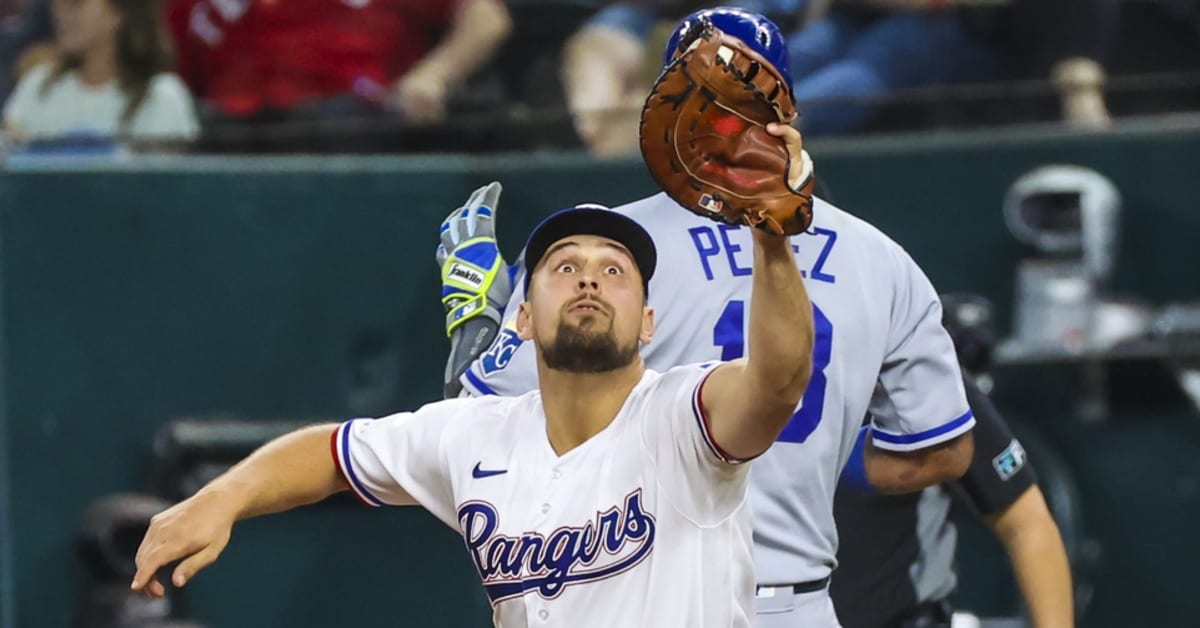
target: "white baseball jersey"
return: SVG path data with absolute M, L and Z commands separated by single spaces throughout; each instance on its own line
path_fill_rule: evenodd
M 952 341 L 941 325 L 941 302 L 929 280 L 899 245 L 871 225 L 817 198 L 810 231 L 791 239 L 814 309 L 816 332 L 813 375 L 801 405 L 773 447 L 753 464 L 750 493 L 754 522 L 756 572 L 759 584 L 773 585 L 805 582 L 829 576 L 835 564 L 837 537 L 832 512 L 833 491 L 866 412 L 874 415 L 873 444 L 882 450 L 911 451 L 943 442 L 970 430 L 975 422 L 966 400 Z M 743 353 L 750 298 L 753 245 L 749 228 L 718 224 L 685 211 L 662 193 L 615 209 L 637 220 L 652 236 L 658 248 L 658 267 L 649 287 L 649 304 L 655 309 L 657 329 L 653 341 L 641 350 L 649 368 L 664 370 L 678 364 L 740 357 Z M 520 341 L 510 327 L 523 293 L 519 284 L 505 315 L 510 320 L 489 349 L 463 376 L 464 387 L 473 394 L 517 395 L 536 387 L 535 349 Z
M 709 367 L 693 364 L 661 374 L 647 370 L 609 427 L 560 457 L 549 444 L 540 392 L 534 391 L 514 398 L 488 397 L 444 401 L 378 420 L 349 420 L 335 432 L 332 445 L 336 462 L 357 495 L 370 505 L 417 503 L 460 532 L 493 606 L 496 626 L 563 626 L 574 628 L 626 626 L 749 627 L 755 610 L 751 523 L 747 501 L 748 466 L 723 462 L 712 446 L 698 400 L 699 386 Z

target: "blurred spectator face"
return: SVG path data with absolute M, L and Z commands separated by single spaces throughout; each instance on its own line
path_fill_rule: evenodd
M 62 53 L 77 54 L 115 41 L 122 17 L 109 0 L 53 0 L 52 6 L 57 42 Z

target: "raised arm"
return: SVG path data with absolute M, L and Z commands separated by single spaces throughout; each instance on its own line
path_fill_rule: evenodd
M 747 357 L 721 365 L 710 374 L 701 391 L 701 402 L 715 444 L 731 459 L 746 460 L 761 454 L 773 443 L 795 410 L 806 389 L 811 375 L 814 328 L 812 308 L 788 238 L 755 229 L 752 295 L 750 302 Z M 802 168 L 800 134 L 791 127 L 775 124 L 773 133 L 783 136 L 792 155 L 794 168 Z M 797 171 L 788 175 L 793 182 L 799 178 Z
M 337 426 L 328 424 L 307 427 L 280 437 L 268 443 L 204 487 L 193 496 L 154 517 L 136 555 L 137 571 L 130 588 L 143 591 L 155 597 L 164 596 L 165 588 L 156 578 L 157 571 L 174 561 L 183 559 L 173 572 L 171 582 L 179 588 L 199 571 L 215 561 L 228 543 L 233 525 L 238 520 L 282 511 L 319 501 L 349 487 L 330 454 L 330 438 Z

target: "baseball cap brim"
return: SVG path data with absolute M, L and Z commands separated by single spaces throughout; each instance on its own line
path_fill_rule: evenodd
M 627 216 L 599 206 L 591 205 L 568 208 L 558 211 L 545 218 L 531 233 L 525 249 L 526 278 L 524 292 L 528 297 L 530 278 L 549 248 L 558 241 L 574 235 L 592 235 L 606 238 L 621 244 L 630 252 L 642 278 L 644 289 L 648 290 L 648 284 L 655 270 L 657 259 L 656 248 L 651 237 L 641 225 Z

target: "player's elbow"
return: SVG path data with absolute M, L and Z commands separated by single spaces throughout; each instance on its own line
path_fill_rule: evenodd
M 768 347 L 761 347 L 756 354 L 753 350 L 747 360 L 749 380 L 756 388 L 755 393 L 771 402 L 791 407 L 793 411 L 800 402 L 807 389 L 813 374 L 813 338 L 810 332 L 807 337 L 799 340 Z
M 771 368 L 754 370 L 755 375 L 750 378 L 751 387 L 746 390 L 752 393 L 765 406 L 783 411 L 789 417 L 800 403 L 810 381 L 812 373 L 811 361 L 799 361 L 793 369 Z
M 792 365 L 790 381 L 788 383 L 788 394 L 796 396 L 797 404 L 806 391 L 812 377 L 813 371 L 815 336 L 815 330 L 813 326 L 811 317 L 806 316 L 804 321 L 808 324 L 801 327 L 799 342 L 795 342 L 792 346 L 796 348 L 797 353 L 793 355 L 790 361 Z
M 798 365 L 789 384 L 788 391 L 788 396 L 795 399 L 794 405 L 798 405 L 806 392 L 812 376 L 813 371 L 811 359 Z
M 970 431 L 929 449 L 922 458 L 921 464 L 926 472 L 921 474 L 924 480 L 922 488 L 956 480 L 964 476 L 970 466 L 974 454 L 973 437 Z
M 893 494 L 914 492 L 962 477 L 969 468 L 974 452 L 972 435 L 968 432 L 949 441 L 911 452 L 897 452 L 881 450 L 873 446 L 868 447 L 865 463 L 869 483 L 879 492 Z
M 943 475 L 939 482 L 956 480 L 965 475 L 973 459 L 974 454 L 973 435 L 968 431 L 949 442 L 949 447 L 945 450 L 945 454 L 938 465 Z

